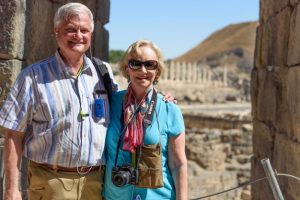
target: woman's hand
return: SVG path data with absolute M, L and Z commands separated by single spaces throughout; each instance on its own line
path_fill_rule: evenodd
M 175 184 L 176 192 L 176 200 L 187 200 L 188 187 L 187 172 L 187 161 L 185 151 L 185 132 L 182 132 L 182 133 L 175 137 L 170 137 L 169 141 L 168 152 L 168 162 L 172 175 Z

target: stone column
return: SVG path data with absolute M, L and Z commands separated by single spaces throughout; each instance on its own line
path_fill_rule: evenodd
M 203 84 L 207 84 L 207 71 L 206 67 L 203 67 L 202 70 L 202 80 Z
M 185 68 L 185 62 L 180 62 L 180 82 L 184 82 L 185 78 L 186 69 Z
M 176 64 L 172 61 L 170 64 L 170 68 L 172 69 L 173 77 L 172 81 L 176 81 L 177 76 L 178 72 L 177 71 Z
M 193 74 L 192 67 L 192 63 L 190 62 L 188 62 L 187 67 L 187 78 L 186 82 L 189 83 L 191 83 L 193 78 L 192 79 Z
M 180 63 L 178 62 L 174 62 L 173 65 L 176 72 L 175 81 L 178 82 L 180 81 Z
M 197 81 L 197 77 L 198 73 L 197 75 L 198 71 L 197 68 L 197 64 L 198 63 L 194 62 L 192 64 L 192 80 L 191 81 L 194 85 Z
M 163 81 L 167 81 L 168 77 L 169 68 L 168 70 L 170 63 L 171 62 L 166 62 L 165 65 L 165 67 L 163 75 L 161 79 Z
M 212 74 L 211 70 L 208 70 L 207 73 L 207 82 L 209 86 L 212 85 Z
M 174 65 L 170 65 L 169 70 L 170 68 L 169 79 L 169 80 L 173 82 L 175 79 L 175 70 Z
M 251 95 L 253 126 L 253 148 L 254 154 L 252 160 L 252 180 L 266 176 L 260 161 L 265 158 L 269 158 L 272 166 L 279 173 L 285 173 L 300 177 L 300 91 L 299 89 L 300 81 L 300 7 L 299 0 L 292 1 L 284 0 L 279 2 L 278 0 L 270 0 L 266 1 L 260 0 L 260 15 L 256 38 L 254 65 L 251 76 Z M 287 177 L 278 177 L 278 182 L 285 199 L 292 200 L 296 200 L 300 199 L 300 182 Z M 256 184 L 252 185 L 252 199 L 274 199 L 274 197 L 268 183 L 264 181 Z
M 223 69 L 224 70 L 223 73 L 223 84 L 221 85 L 226 86 L 228 85 L 227 80 L 227 65 L 225 65 Z
M 95 27 L 94 35 L 93 36 L 94 40 L 92 44 L 93 51 L 93 55 L 105 61 L 108 61 L 109 55 L 108 56 L 109 42 L 109 34 L 105 27 L 104 28 L 105 24 L 109 23 L 109 17 L 110 11 L 109 13 L 110 7 L 110 0 L 98 0 L 96 1 L 92 0 L 88 0 L 86 4 L 92 10 L 94 15 Z M 87 1 L 82 1 L 83 3 Z
M 197 66 L 197 83 L 203 83 L 203 65 L 199 64 Z

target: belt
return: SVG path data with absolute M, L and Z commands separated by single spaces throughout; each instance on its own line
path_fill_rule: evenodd
M 32 164 L 38 167 L 41 167 L 53 170 L 55 171 L 68 172 L 88 173 L 88 172 L 100 170 L 104 168 L 104 165 L 96 166 L 86 166 L 70 167 L 66 167 L 55 165 L 53 165 L 45 163 L 38 163 L 31 161 L 30 161 Z

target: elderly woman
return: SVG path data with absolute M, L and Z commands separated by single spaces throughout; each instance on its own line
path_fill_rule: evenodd
M 151 42 L 146 40 L 141 40 L 132 44 L 126 52 L 121 62 L 121 70 L 123 75 L 128 79 L 129 83 L 127 90 L 118 92 L 112 96 L 111 109 L 111 120 L 106 137 L 107 161 L 105 176 L 104 196 L 107 200 L 156 199 L 187 199 L 187 162 L 185 152 L 185 140 L 184 123 L 181 111 L 175 103 L 163 101 L 163 96 L 157 92 L 154 86 L 158 81 L 163 71 L 164 66 L 162 54 L 157 46 Z

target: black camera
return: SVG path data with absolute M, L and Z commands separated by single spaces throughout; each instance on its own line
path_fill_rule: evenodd
M 120 187 L 121 187 L 127 184 L 137 184 L 138 182 L 138 170 L 128 164 L 122 164 L 124 165 L 120 166 L 113 167 L 112 172 L 112 182 L 115 186 Z

